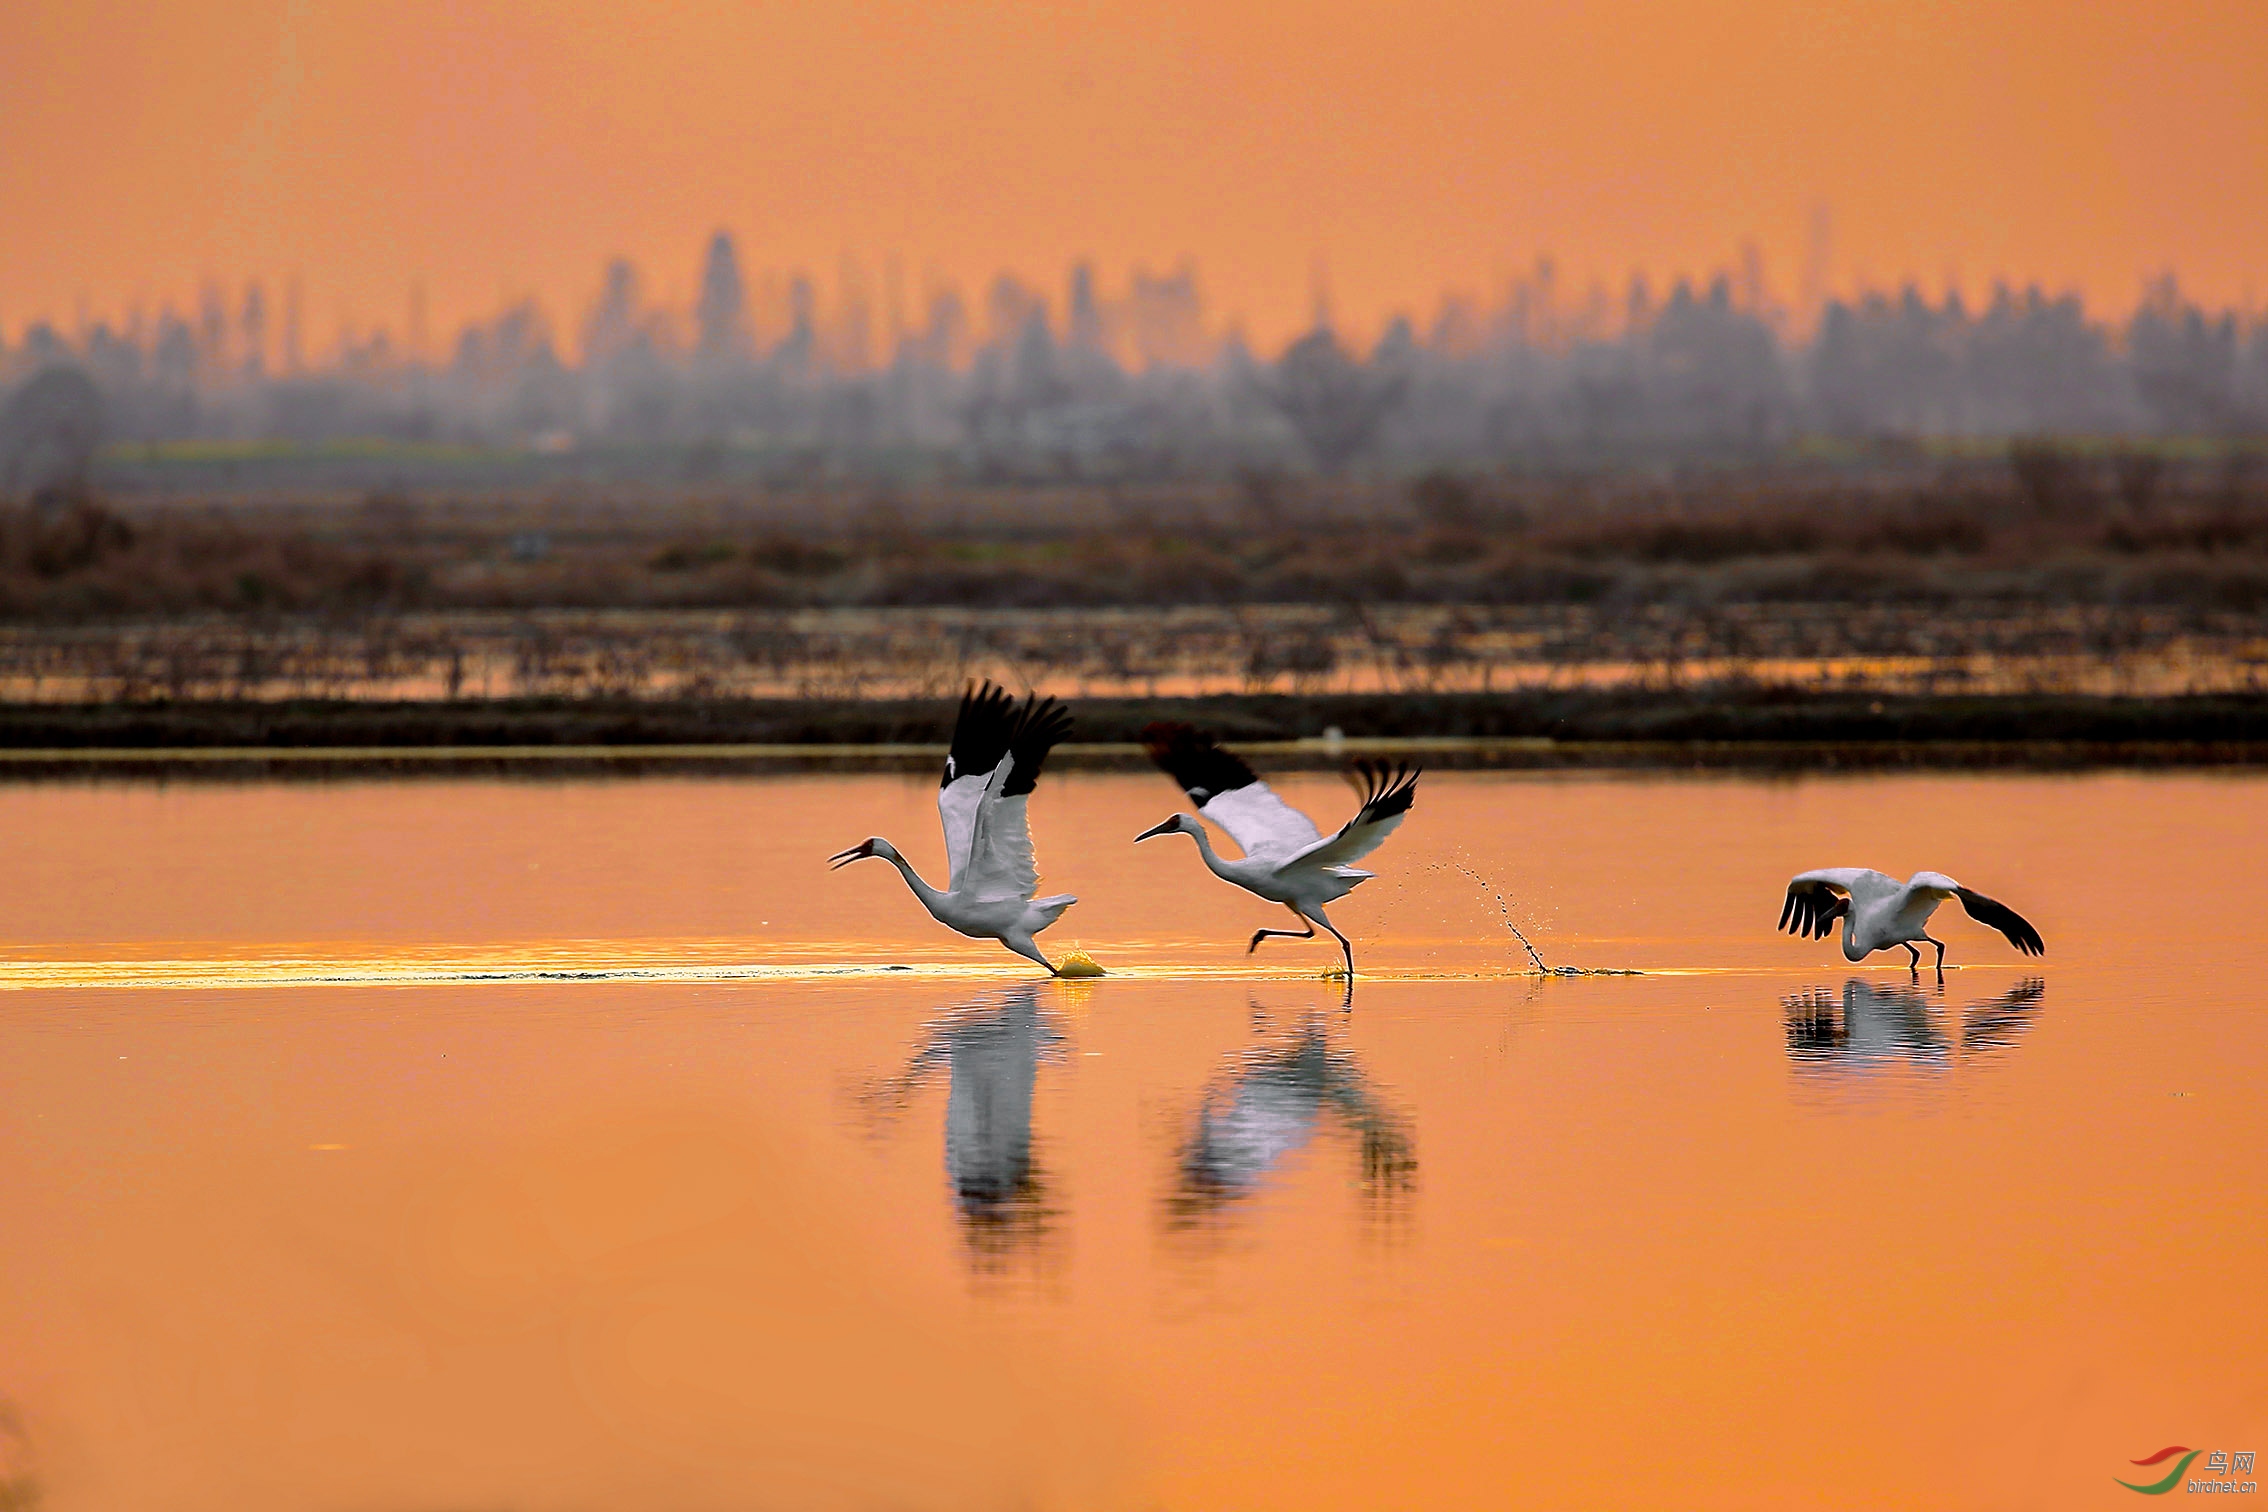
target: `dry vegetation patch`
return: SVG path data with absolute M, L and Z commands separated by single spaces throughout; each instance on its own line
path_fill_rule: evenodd
M 2016 464 L 1555 479 L 1434 474 L 1411 481 L 1266 478 L 1134 487 L 807 488 L 775 492 L 202 501 L 55 497 L 0 507 L 0 680 L 12 699 L 863 696 L 950 686 L 973 669 L 1115 691 L 1495 689 L 1579 682 L 1671 686 L 1716 682 L 1983 692 L 2046 688 L 2185 691 L 2254 687 L 2268 633 L 2268 476 L 2245 461 L 2021 454 Z

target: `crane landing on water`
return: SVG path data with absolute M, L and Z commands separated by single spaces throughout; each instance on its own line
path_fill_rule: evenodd
M 1843 925 L 1842 953 L 1854 964 L 1874 952 L 1902 945 L 1910 955 L 1910 969 L 1918 975 L 1920 942 L 1936 947 L 1936 969 L 1942 977 L 1946 945 L 1927 934 L 1928 920 L 1942 902 L 1957 897 L 1970 917 L 2002 933 L 2023 955 L 2044 956 L 2044 943 L 2037 929 L 2010 908 L 1939 873 L 1919 872 L 1904 884 L 1878 870 L 1829 867 L 1800 874 L 1790 881 L 1778 927 L 1803 938 L 1825 938 L 1839 918 Z
M 1035 898 L 1038 876 L 1026 809 L 1046 756 L 1071 730 L 1071 716 L 1058 700 L 1030 694 L 1018 705 L 1006 691 L 988 682 L 963 694 L 938 796 L 949 867 L 948 885 L 942 891 L 923 880 L 889 841 L 875 836 L 828 859 L 833 870 L 867 857 L 893 863 L 929 914 L 948 927 L 971 938 L 993 939 L 1057 975 L 1063 974 L 1039 951 L 1034 938 L 1078 900 L 1071 894 Z

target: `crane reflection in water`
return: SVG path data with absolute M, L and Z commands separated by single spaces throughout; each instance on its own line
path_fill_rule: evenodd
M 1176 1156 L 1174 1184 L 1166 1202 L 1166 1222 L 1172 1230 L 1193 1230 L 1213 1225 L 1258 1190 L 1285 1160 L 1311 1143 L 1319 1129 L 1333 1124 L 1356 1145 L 1367 1216 L 1388 1221 L 1399 1216 L 1416 1185 L 1417 1165 L 1413 1134 L 1406 1119 L 1383 1102 L 1349 1048 L 1335 1038 L 1327 1015 L 1317 1010 L 1304 1015 L 1295 1026 L 1241 1052 L 1207 1090 Z M 1269 1016 L 1256 1000 L 1252 1005 L 1255 1026 L 1264 1029 Z
M 1050 1240 L 1056 1212 L 1051 1203 L 1046 1171 L 1036 1154 L 1032 1126 L 1033 1100 L 1039 1062 L 1063 1041 L 1029 984 L 974 999 L 931 1022 L 927 1040 L 902 1073 L 868 1092 L 869 1105 L 885 1115 L 904 1111 L 915 1092 L 943 1068 L 948 1078 L 943 1158 L 948 1184 L 973 1265 L 980 1271 L 1003 1270 L 1018 1259 L 1036 1257 Z
M 1921 987 L 1904 983 L 1878 985 L 1854 978 L 1845 982 L 1838 996 L 1822 988 L 1782 998 L 1788 1055 L 1798 1063 L 1832 1070 L 1861 1071 L 1902 1061 L 1922 1069 L 1941 1070 L 1952 1064 L 1955 1028 L 1932 993 Z M 2008 1049 L 2034 1022 L 2045 996 L 2045 980 L 2031 977 L 1999 995 L 1966 1004 L 1959 1011 L 1957 1035 L 1962 1058 L 1984 1056 Z

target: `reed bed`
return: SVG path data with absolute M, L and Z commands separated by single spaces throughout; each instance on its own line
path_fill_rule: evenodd
M 1456 693 L 1595 688 L 1682 690 L 1724 685 L 1931 695 L 2072 694 L 2143 696 L 2260 691 L 2268 682 L 2268 634 L 2251 614 L 2084 605 L 2017 609 L 1990 603 L 1948 608 L 1886 605 L 1538 606 L 1473 605 L 1267 606 L 997 610 L 578 611 L 414 613 L 345 620 L 205 618 L 157 623 L 0 627 L 0 702 L 74 704 L 244 701 L 801 698 L 831 700 L 947 696 L 973 675 L 1093 697 L 1186 697 L 1219 694 Z
M 457 498 L 121 499 L 58 495 L 0 506 L 0 702 L 89 704 L 241 700 L 875 698 L 942 695 L 973 674 L 1109 697 L 1750 686 L 1940 694 L 2071 693 L 2157 696 L 2258 690 L 2268 652 L 2268 473 L 2250 453 L 2150 457 L 2028 448 L 2005 457 L 1834 469 L 1793 465 L 1735 474 L 1321 480 L 1258 476 L 1148 487 L 962 485 L 884 494 L 848 486 L 734 494 L 663 491 Z

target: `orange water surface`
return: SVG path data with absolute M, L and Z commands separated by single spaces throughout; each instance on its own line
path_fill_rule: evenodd
M 2258 910 L 2268 782 L 2250 776 L 1430 776 L 1368 885 L 1333 911 L 1361 952 L 1350 1002 L 1317 944 L 1243 945 L 1275 912 L 1204 875 L 1186 839 L 1128 843 L 1176 805 L 1158 777 L 1050 775 L 1032 805 L 1046 885 L 1083 897 L 1043 944 L 1088 949 L 1112 975 L 1065 983 L 936 929 L 881 864 L 828 873 L 825 855 L 877 832 L 938 874 L 933 785 L 895 777 L 9 785 L 0 999 L 0 1507 L 213 1509 L 1793 1507 L 2117 1508 L 2161 1446 L 2253 1451 L 2268 1434 L 2258 1310 L 2268 1271 Z M 1944 871 L 2021 909 L 2049 941 L 2040 963 L 1950 909 L 1946 983 L 1772 932 L 1788 875 L 1832 863 Z M 1289 778 L 1286 794 L 1334 823 L 1352 802 L 1329 777 Z M 1508 919 L 1550 963 L 1644 974 L 1538 978 Z

